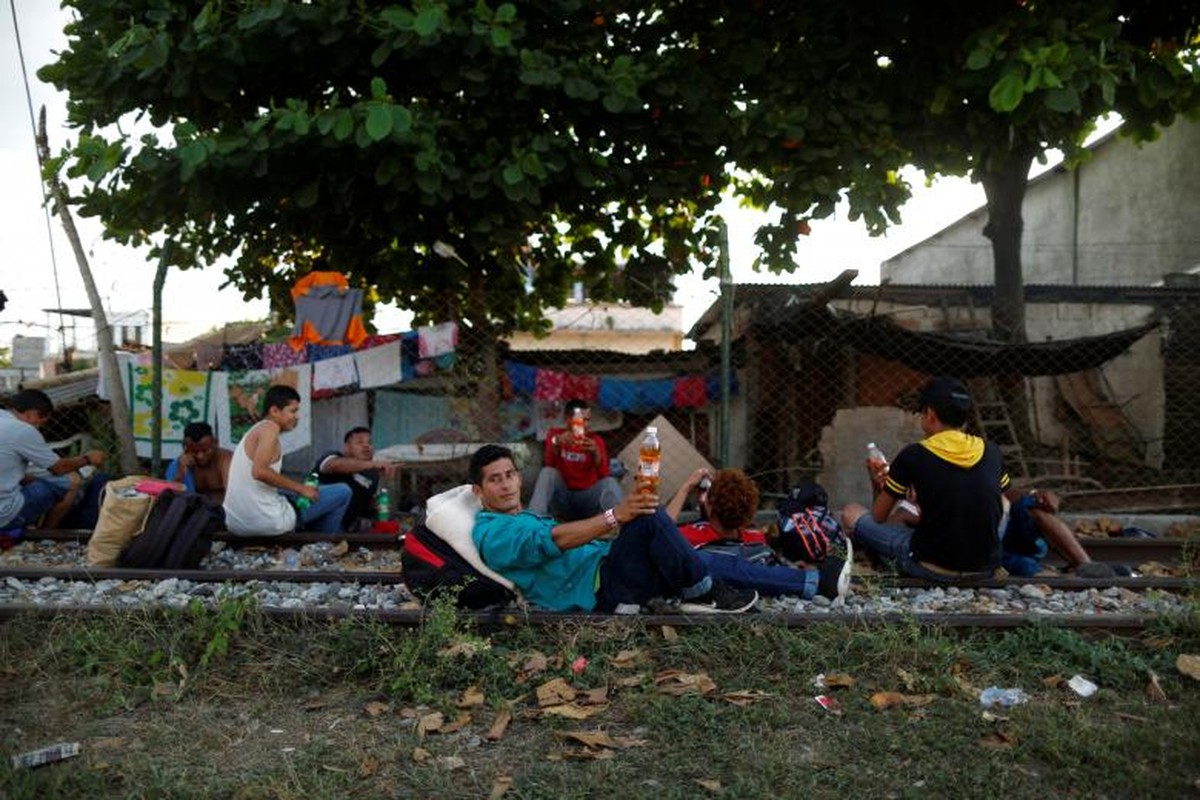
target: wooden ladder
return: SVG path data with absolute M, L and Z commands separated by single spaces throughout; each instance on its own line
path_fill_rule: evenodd
M 1012 421 L 1007 405 L 1002 398 L 994 376 L 982 376 L 968 381 L 972 397 L 972 407 L 977 428 L 981 436 L 999 446 L 1004 457 L 1005 467 L 1011 478 L 1029 477 L 1030 473 L 1022 445 Z

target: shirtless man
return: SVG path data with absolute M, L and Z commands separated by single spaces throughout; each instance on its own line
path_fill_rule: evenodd
M 168 465 L 165 475 L 167 480 L 183 483 L 188 490 L 204 495 L 218 503 L 222 503 L 225 495 L 233 452 L 217 446 L 211 426 L 204 422 L 193 422 L 184 427 L 184 452 Z

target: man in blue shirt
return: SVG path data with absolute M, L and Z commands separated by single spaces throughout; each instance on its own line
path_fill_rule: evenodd
M 738 590 L 712 578 L 705 566 L 665 512 L 659 508 L 656 494 L 632 493 L 615 506 L 589 518 L 563 523 L 523 510 L 521 500 L 521 477 L 509 448 L 486 444 L 471 457 L 470 480 L 483 509 L 475 519 L 472 538 L 485 564 L 514 582 L 531 604 L 552 611 L 591 611 L 635 613 L 653 597 L 682 598 L 681 610 L 699 612 L 735 612 L 749 610 L 757 600 L 757 592 Z

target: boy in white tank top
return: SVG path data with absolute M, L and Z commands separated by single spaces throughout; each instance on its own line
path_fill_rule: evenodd
M 271 386 L 264 397 L 265 418 L 250 429 L 238 444 L 230 463 L 228 484 L 223 505 L 229 532 L 243 536 L 276 536 L 298 529 L 322 532 L 337 532 L 351 497 L 349 486 L 335 484 L 319 487 L 310 487 L 289 478 L 281 473 L 282 453 L 280 434 L 295 428 L 299 420 L 300 397 L 293 388 L 286 386 Z M 299 513 L 288 499 L 302 496 L 308 499 L 309 506 Z

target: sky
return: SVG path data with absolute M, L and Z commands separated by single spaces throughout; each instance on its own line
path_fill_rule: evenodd
M 61 342 L 59 318 L 42 310 L 50 308 L 87 308 L 89 301 L 71 248 L 58 217 L 47 218 L 38 171 L 33 132 L 13 20 L 15 11 L 34 113 L 45 105 L 51 151 L 59 151 L 76 133 L 66 126 L 66 97 L 37 79 L 36 72 L 67 45 L 61 29 L 68 17 L 55 0 L 8 0 L 0 11 L 0 284 L 9 301 L 0 315 L 0 347 L 8 347 L 14 335 L 48 337 L 52 353 Z M 869 238 L 862 223 L 846 220 L 842 209 L 830 219 L 814 221 L 811 234 L 802 240 L 797 270 L 788 277 L 755 272 L 750 268 L 758 253 L 752 238 L 759 217 L 727 200 L 722 209 L 730 230 L 730 260 L 735 283 L 812 283 L 831 279 L 847 268 L 859 269 L 858 283 L 877 283 L 879 263 L 985 203 L 982 189 L 964 179 L 943 178 L 926 187 L 923 176 L 915 172 L 904 175 L 914 187 L 914 197 L 901 211 L 904 221 L 882 237 Z M 243 301 L 239 290 L 219 288 L 225 280 L 221 264 L 201 270 L 172 270 L 167 277 L 163 301 L 164 341 L 177 342 L 201 334 L 224 322 L 265 318 L 266 300 Z M 104 240 L 98 221 L 76 217 L 76 223 L 106 310 L 117 313 L 151 309 L 154 265 L 140 252 Z M 719 295 L 716 280 L 704 281 L 697 275 L 679 279 L 676 300 L 682 307 L 685 332 Z M 376 323 L 384 332 L 407 329 L 410 317 L 401 309 L 386 306 L 377 313 Z M 77 339 L 82 348 L 93 339 L 81 323 Z

